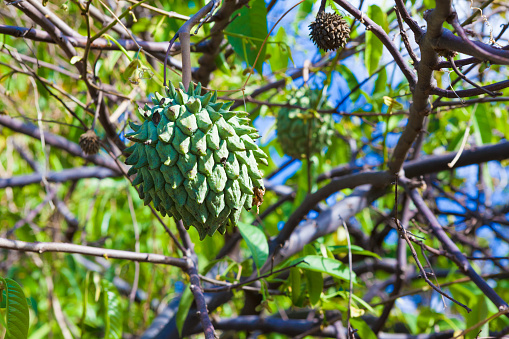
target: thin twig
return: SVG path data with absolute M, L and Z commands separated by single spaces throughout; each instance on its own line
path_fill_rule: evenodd
M 422 265 L 419 260 L 418 256 L 408 235 L 408 232 L 396 217 L 394 221 L 395 221 L 399 235 L 406 241 L 411 251 L 413 257 L 421 273 L 423 278 L 427 284 L 440 294 L 450 300 L 462 307 L 469 312 L 472 310 L 467 306 L 458 301 L 444 292 L 438 287 L 429 280 L 428 274 L 424 269 Z M 398 194 L 397 192 L 398 182 L 398 178 L 396 178 L 396 195 Z
M 485 282 L 477 273 L 473 268 L 454 242 L 447 236 L 444 230 L 434 215 L 424 201 L 416 188 L 409 187 L 407 179 L 405 179 L 405 189 L 421 214 L 426 218 L 429 223 L 430 227 L 437 238 L 443 244 L 445 249 L 453 255 L 454 259 L 453 260 L 463 273 L 470 277 L 480 290 L 498 307 L 508 307 L 507 303 L 494 291 L 492 287 Z
M 140 236 L 139 227 L 137 221 L 132 198 L 129 189 L 127 189 L 127 195 L 129 208 L 133 224 L 133 229 L 135 237 L 135 252 L 138 253 L 140 252 Z M 129 306 L 134 302 L 138 287 L 140 271 L 140 267 L 139 262 L 135 262 L 135 267 L 134 280 L 132 286 L 131 292 L 129 296 Z
M 453 57 L 449 55 L 448 59 L 455 73 L 462 79 L 473 86 L 483 91 L 493 97 L 495 97 L 500 94 L 495 93 L 483 87 L 482 87 L 473 81 L 469 79 L 457 68 L 455 63 Z
M 231 290 L 243 287 L 244 285 L 248 285 L 256 281 L 258 281 L 279 273 L 289 270 L 291 268 L 296 267 L 296 266 L 305 261 L 301 261 L 294 264 L 284 268 L 274 271 L 271 270 L 270 272 L 260 276 L 253 278 L 248 279 L 238 283 L 232 284 L 228 283 L 224 286 L 213 288 L 203 288 L 204 292 L 218 292 L 231 291 Z
M 345 222 L 341 217 L 342 221 L 343 227 L 346 233 L 347 237 L 348 252 L 349 272 L 349 293 L 348 304 L 347 319 L 346 317 L 347 323 L 347 327 L 348 337 L 354 337 L 354 333 L 350 330 L 352 330 L 350 322 L 351 314 L 352 297 L 353 291 L 353 274 L 352 267 L 353 269 L 352 256 L 350 236 L 347 226 Z

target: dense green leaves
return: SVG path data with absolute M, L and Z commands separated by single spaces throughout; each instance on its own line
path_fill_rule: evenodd
M 283 272 L 271 275 L 247 287 L 232 288 L 233 298 L 210 311 L 213 317 L 229 319 L 241 313 L 251 293 L 259 293 L 261 302 L 254 306 L 263 318 L 315 313 L 316 319 L 329 311 L 347 313 L 349 297 L 352 301 L 350 322 L 360 338 L 376 338 L 369 327 L 382 313 L 391 287 L 365 302 L 379 282 L 390 281 L 395 275 L 382 269 L 364 272 L 394 261 L 397 251 L 396 233 L 387 226 L 386 218 L 394 218 L 394 189 L 389 189 L 368 208 L 348 219 L 355 267 L 361 269 L 350 292 L 346 237 L 342 228 L 303 246 L 293 238 L 284 245 L 299 245 L 283 263 L 269 253 L 269 244 L 305 199 L 332 181 L 323 174 L 349 167 L 356 172 L 384 170 L 383 161 L 391 156 L 397 141 L 407 123 L 408 115 L 394 113 L 407 110 L 413 100 L 410 86 L 377 37 L 332 0 L 327 2 L 326 11 L 341 14 L 354 25 L 346 48 L 325 54 L 310 43 L 308 26 L 318 12 L 319 0 L 305 0 L 290 12 L 272 32 L 256 66 L 256 72 L 246 81 L 270 25 L 297 2 L 252 0 L 235 13 L 224 18 L 218 16 L 230 3 L 222 0 L 221 7 L 192 37 L 191 67 L 222 97 L 229 97 L 252 117 L 262 137 L 258 139 L 264 151 L 271 154 L 268 166 L 263 168 L 266 179 L 292 193 L 288 196 L 272 190 L 266 192 L 259 213 L 242 211 L 240 228 L 227 228 L 225 236 L 217 235 L 200 242 L 196 230 L 188 231 L 197 255 L 203 288 L 221 288 L 256 276 L 283 268 Z M 152 46 L 169 41 L 185 21 L 209 1 L 158 1 L 144 2 L 158 10 L 138 7 L 122 20 L 137 39 L 149 42 L 142 51 L 116 50 L 127 39 L 124 33 L 110 29 L 103 36 L 110 49 L 99 51 L 96 45 L 88 54 L 89 81 L 107 90 L 100 99 L 92 95 L 78 68 L 86 50 L 77 48 L 78 56 L 71 58 L 55 44 L 1 34 L 3 51 L 0 55 L 0 113 L 25 123 L 37 118 L 40 109 L 43 129 L 77 144 L 84 129 L 91 127 L 100 100 L 108 107 L 116 134 L 122 139 L 131 129 L 125 122 L 134 116 L 136 105 L 161 88 L 162 64 L 148 55 Z M 3 250 L 1 275 L 18 281 L 31 301 L 29 339 L 61 338 L 64 330 L 57 321 L 52 303 L 58 301 L 72 337 L 84 339 L 119 338 L 122 332 L 139 338 L 165 305 L 174 304 L 188 280 L 185 272 L 172 266 L 90 257 L 58 253 L 27 255 Z M 16 239 L 34 242 L 56 241 L 167 255 L 175 258 L 183 255 L 124 177 L 87 179 L 0 189 L 0 232 L 5 233 L 18 222 L 32 218 L 13 233 Z M 427 178 L 426 199 L 444 227 L 475 242 L 475 247 L 454 239 L 465 255 L 481 255 L 471 248 L 483 247 L 491 255 L 507 255 L 490 226 L 504 234 L 504 226 L 483 223 L 491 214 L 503 219 L 506 206 L 505 161 L 437 173 Z M 430 290 L 422 279 L 408 279 L 401 293 L 416 292 L 397 300 L 382 331 L 387 338 L 393 334 L 415 336 L 450 331 L 458 333 L 496 314 L 497 309 L 472 282 L 443 285 L 463 276 L 450 258 L 428 254 L 434 272 L 458 272 L 451 276 L 436 275 L 444 291 L 472 308 L 470 314 L 452 303 L 443 311 L 438 294 Z M 313 64 L 305 69 L 307 87 L 322 89 L 336 105 L 345 94 L 359 86 L 338 109 L 349 114 L 333 115 L 335 135 L 330 146 L 308 164 L 282 156 L 274 120 L 280 108 L 288 102 L 287 96 L 303 85 L 303 77 L 291 78 L 292 73 L 301 71 L 307 59 Z M 423 134 L 421 159 L 457 150 L 465 140 L 465 150 L 509 139 L 509 114 L 504 102 L 483 102 L 476 106 L 462 103 L 456 98 L 442 98 L 439 106 L 431 95 L 428 132 Z M 6 127 L 0 131 L 0 180 L 35 174 L 16 148 L 20 147 L 55 179 L 61 171 L 95 164 Z M 414 68 L 404 48 L 391 4 L 371 2 L 360 9 L 386 31 L 410 69 Z M 104 27 L 102 20 L 86 20 L 77 3 L 67 2 L 67 9 L 59 8 L 60 2 L 48 2 L 47 7 L 82 36 L 87 36 L 87 21 L 93 35 Z M 354 192 L 346 188 L 312 206 L 295 232 L 305 236 L 321 228 L 328 209 Z M 484 62 L 466 75 L 481 85 L 503 79 L 507 67 Z M 175 338 L 194 319 L 187 319 L 194 297 L 188 286 L 184 288 L 176 314 Z M 425 234 L 426 222 L 417 214 L 407 230 L 433 248 L 444 249 L 432 234 Z M 500 316 L 464 336 L 473 339 L 481 329 L 480 337 L 509 326 L 508 318 Z M 406 9 L 421 24 L 424 10 L 435 7 L 435 1 L 406 1 Z M 79 224 L 75 227 L 64 218 L 55 201 L 47 204 L 47 189 L 57 190 L 57 202 L 62 200 Z M 3 19 L 7 26 L 31 27 L 32 23 L 15 7 Z M 445 68 L 432 72 L 438 88 L 451 90 L 449 84 L 458 77 Z M 495 276 L 488 281 L 502 299 L 509 300 L 509 281 Z M 99 117 L 94 128 L 105 146 L 98 156 L 110 159 L 107 135 Z M 502 5 L 494 3 L 482 10 L 492 24 L 505 19 L 506 12 L 490 13 Z M 222 44 L 212 47 L 213 27 L 224 19 L 227 30 L 218 33 Z M 7 327 L 7 290 L 0 303 L 0 326 Z M 14 72 L 10 66 L 31 69 L 38 75 L 33 86 L 27 72 Z M 126 12 L 127 2 L 110 2 L 116 14 Z M 496 266 L 477 261 L 483 274 L 496 272 Z M 467 8 L 457 13 L 461 21 L 477 11 Z M 175 85 L 181 80 L 180 74 L 168 71 L 168 79 Z M 472 87 L 462 80 L 454 85 L 454 92 Z M 402 215 L 403 189 L 399 186 L 398 218 Z M 172 232 L 177 232 L 173 218 L 162 219 Z M 411 31 L 407 32 L 419 59 L 421 54 Z M 287 339 L 286 334 L 263 334 L 272 339 Z M 137 292 L 133 303 L 128 288 L 137 285 Z M 408 251 L 409 273 L 415 264 Z M 453 204 L 455 214 L 442 213 Z M 421 264 L 426 262 L 422 252 L 417 248 Z M 269 13 L 264 9 L 270 3 L 276 3 Z M 70 111 L 49 92 L 61 98 Z M 111 14 L 94 2 L 107 17 Z M 203 58 L 203 50 L 215 59 Z M 259 76 L 265 61 L 265 77 Z M 472 211 L 459 210 L 462 203 Z M 326 226 L 332 231 L 336 219 Z M 23 56 L 23 65 L 13 56 Z M 484 218 L 471 217 L 479 211 Z M 146 66 L 151 72 L 138 72 Z M 239 330 L 241 338 L 249 335 Z M 106 281 L 114 281 L 118 289 Z
M 465 324 L 465 329 L 470 328 L 480 323 L 488 318 L 492 314 L 498 312 L 497 308 L 493 305 L 481 291 L 474 287 L 472 283 L 469 284 L 471 288 L 461 285 L 452 285 L 450 289 L 454 298 L 468 306 L 473 310 L 468 313 L 464 312 Z M 480 330 L 481 332 L 481 336 L 489 336 L 489 324 L 487 323 L 480 327 L 466 334 L 465 335 L 465 339 L 472 339 L 476 338 Z

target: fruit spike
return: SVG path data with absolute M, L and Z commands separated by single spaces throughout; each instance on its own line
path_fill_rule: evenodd
M 325 51 L 338 49 L 340 47 L 344 47 L 349 38 L 350 28 L 348 23 L 342 16 L 335 13 L 327 13 L 322 11 L 317 14 L 314 22 L 309 25 L 311 39 L 316 46 Z
M 202 88 L 200 84 L 195 87 L 191 84 L 186 92 L 182 83 L 177 89 L 170 83 L 164 90 L 165 96 L 154 94 L 152 107 L 147 105 L 139 110 L 144 121 L 142 125 L 130 124 L 133 131 L 125 136 L 136 144 L 126 149 L 126 163 L 133 166 L 128 171 L 129 175 L 137 174 L 132 184 L 139 187 L 139 195 L 146 205 L 153 201 L 154 206 L 163 216 L 167 215 L 182 220 L 187 230 L 191 225 L 197 229 L 201 240 L 217 231 L 224 234 L 227 224 L 236 225 L 240 217 L 242 206 L 249 210 L 253 206 L 258 206 L 260 200 L 253 195 L 264 187 L 257 161 L 267 164 L 267 156 L 253 140 L 260 136 L 250 124 L 246 112 L 230 112 L 232 102 L 224 103 L 217 102 L 217 91 L 201 94 Z

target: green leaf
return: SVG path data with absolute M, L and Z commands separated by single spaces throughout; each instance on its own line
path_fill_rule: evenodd
M 189 310 L 194 299 L 194 297 L 190 288 L 190 284 L 187 284 L 182 294 L 179 305 L 176 315 L 176 324 L 180 337 L 182 336 L 182 332 L 183 326 L 188 314 Z
M 375 72 L 378 67 L 383 51 L 383 43 L 370 31 L 366 31 L 366 47 L 364 55 L 365 57 L 365 65 L 367 69 L 369 75 L 371 75 Z M 387 22 L 386 14 L 382 11 L 380 7 L 376 5 L 371 5 L 368 9 L 367 16 L 380 26 L 386 31 L 388 27 Z
M 468 313 L 462 311 L 462 315 L 466 321 L 465 328 L 469 328 L 488 318 L 488 311 L 487 298 L 472 282 L 465 285 L 459 285 L 459 284 L 448 286 L 454 298 L 460 302 L 470 307 L 472 311 Z M 488 322 L 482 326 L 464 335 L 465 339 L 473 339 L 477 337 L 477 333 L 482 330 L 480 337 L 488 336 Z M 463 308 L 458 306 L 459 310 Z
M 223 73 L 228 76 L 231 76 L 231 71 L 229 66 L 227 62 L 223 53 L 219 53 L 214 59 L 216 67 Z
M 320 272 L 328 274 L 336 278 L 346 281 L 350 281 L 349 275 L 349 271 L 348 267 L 341 262 L 335 259 L 329 258 L 325 258 L 321 256 L 317 255 L 309 255 L 304 257 L 298 258 L 290 262 L 289 266 L 297 264 L 296 268 L 297 267 L 308 270 L 316 272 Z M 356 275 L 352 271 L 352 277 L 354 282 L 356 282 Z
M 346 66 L 342 64 L 338 64 L 340 65 L 337 65 L 336 69 L 346 81 L 350 90 L 354 89 L 359 84 L 357 79 L 351 70 Z M 359 97 L 361 93 L 358 89 L 356 91 L 351 94 L 350 99 L 352 102 L 356 102 Z
M 492 134 L 491 115 L 487 109 L 487 105 L 479 105 L 476 110 L 473 119 L 473 123 L 475 130 L 475 136 L 477 144 L 479 145 L 491 143 L 492 139 Z
M 377 79 L 375 82 L 375 88 L 373 93 L 375 94 L 379 94 L 384 93 L 387 91 L 387 73 L 385 68 L 378 73 Z
M 267 13 L 264 0 L 254 0 L 249 2 L 250 8 L 244 6 L 234 14 L 235 18 L 225 31 L 228 40 L 236 54 L 243 60 L 247 62 L 250 67 L 253 67 L 257 55 L 267 34 Z M 257 62 L 254 68 L 262 75 L 262 71 L 263 62 L 265 59 L 266 47 L 264 45 Z
M 51 327 L 49 323 L 46 323 L 44 324 L 36 330 L 31 333 L 30 335 L 30 339 L 43 339 L 48 338 L 48 334 L 50 333 L 51 329 Z
M 377 339 L 377 337 L 365 321 L 360 318 L 350 318 L 350 323 L 353 328 L 358 330 L 357 333 L 360 338 L 367 339 Z
M 302 4 L 299 5 L 297 14 L 296 15 L 295 22 L 297 25 L 304 19 L 312 12 L 313 5 L 315 1 L 313 0 L 304 0 Z
M 307 280 L 309 299 L 312 305 L 316 304 L 320 301 L 321 295 L 323 288 L 323 276 L 321 272 L 316 272 L 309 270 L 305 270 L 305 273 Z M 306 244 L 303 251 L 305 255 L 317 255 L 316 249 L 310 244 Z
M 0 284 L 4 286 L 6 292 L 5 296 L 6 300 L 6 312 L 7 310 L 6 319 L 6 330 L 5 339 L 24 339 L 28 337 L 29 321 L 29 311 L 27 302 L 23 291 L 18 283 L 11 279 L 6 279 L 0 278 Z
M 280 27 L 277 33 L 273 38 L 272 43 L 268 44 L 267 49 L 267 55 L 271 55 L 269 59 L 272 71 L 274 72 L 279 70 L 286 69 L 288 65 L 289 55 L 291 52 L 289 47 L 286 43 L 287 39 L 288 39 L 285 31 L 283 27 Z
M 298 306 L 301 289 L 301 274 L 299 269 L 294 267 L 290 269 L 290 273 L 289 278 L 291 286 L 291 296 L 293 305 Z
M 263 231 L 259 228 L 255 226 L 240 222 L 239 221 L 238 227 L 240 232 L 242 236 L 246 242 L 251 253 L 253 257 L 254 262 L 258 269 L 265 263 L 268 257 L 269 248 L 267 240 L 265 235 Z
M 103 296 L 103 302 L 105 310 L 105 324 L 106 326 L 104 339 L 118 339 L 122 338 L 122 314 L 121 299 L 117 293 L 116 288 L 110 281 L 103 279 L 101 281 Z
M 353 245 L 352 244 L 351 249 L 352 254 L 370 256 L 374 257 L 378 259 L 382 258 L 377 254 L 370 251 L 365 250 L 361 247 L 359 246 Z M 348 253 L 348 246 L 343 245 L 341 246 L 330 246 L 329 249 L 333 254 Z

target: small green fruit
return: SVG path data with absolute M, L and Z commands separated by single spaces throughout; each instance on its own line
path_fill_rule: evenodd
M 298 158 L 306 158 L 308 154 L 311 155 L 318 153 L 331 144 L 331 139 L 334 134 L 333 119 L 331 114 L 323 114 L 319 115 L 311 110 L 302 110 L 295 108 L 289 108 L 285 107 L 279 110 L 277 117 L 277 133 L 279 142 L 284 152 L 288 155 Z M 288 97 L 289 104 L 306 108 L 314 108 L 320 97 L 320 90 L 312 90 L 301 88 Z M 316 109 L 327 109 L 333 107 L 325 100 L 321 100 L 322 104 Z

